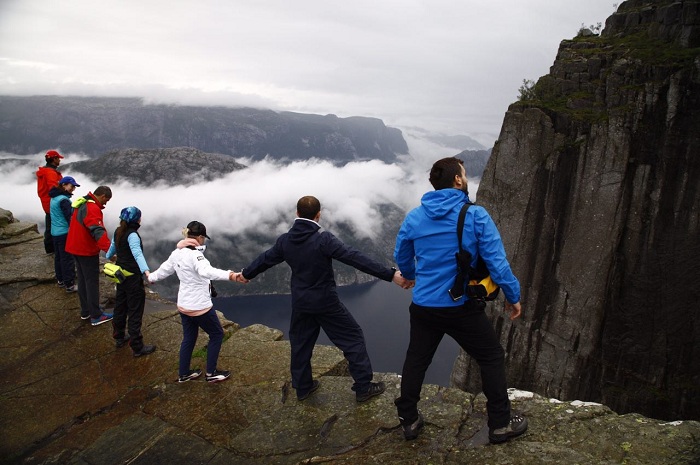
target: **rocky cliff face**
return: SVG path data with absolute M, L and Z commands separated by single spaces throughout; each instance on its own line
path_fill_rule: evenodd
M 530 98 L 510 106 L 478 192 L 479 202 L 487 207 L 498 224 L 512 265 L 522 284 L 523 319 L 511 324 L 497 308 L 491 312 L 507 354 L 509 383 L 546 395 L 603 402 L 619 412 L 636 411 L 661 418 L 700 418 L 700 320 L 698 314 L 700 266 L 700 78 L 700 1 L 625 1 L 608 20 L 600 37 L 580 37 L 562 42 L 550 74 L 539 79 Z M 456 364 L 452 382 L 468 390 L 478 386 L 478 371 L 462 355 Z
M 400 130 L 388 127 L 379 119 L 360 117 L 339 118 L 334 115 L 314 115 L 247 108 L 201 107 L 165 105 L 144 105 L 139 98 L 94 98 L 46 96 L 20 97 L 0 96 L 0 150 L 20 154 L 35 153 L 54 147 L 70 152 L 80 152 L 95 156 L 117 149 L 132 148 L 145 149 L 179 147 L 192 147 L 206 152 L 261 159 L 268 155 L 277 159 L 297 160 L 315 157 L 330 160 L 340 164 L 356 160 L 376 159 L 391 162 L 395 161 L 396 155 L 409 152 Z
M 45 254 L 37 225 L 14 220 L 11 213 L 0 208 L 0 393 L 0 464 L 57 464 L 192 463 L 266 465 L 323 464 L 445 464 L 482 463 L 532 465 L 547 463 L 633 463 L 643 465 L 695 465 L 700 459 L 700 423 L 693 421 L 663 422 L 636 414 L 618 415 L 605 406 L 577 401 L 565 402 L 511 389 L 513 408 L 529 417 L 530 427 L 525 435 L 503 446 L 488 446 L 484 396 L 426 384 L 419 406 L 427 421 L 420 438 L 410 443 L 404 441 L 392 400 L 399 395 L 400 378 L 394 373 L 375 373 L 375 379 L 387 382 L 387 393 L 359 405 L 355 400 L 343 355 L 334 347 L 316 346 L 312 360 L 314 376 L 321 381 L 320 389 L 304 402 L 297 401 L 289 380 L 289 345 L 281 331 L 254 324 L 244 328 L 222 318 L 226 336 L 219 358 L 220 367 L 233 371 L 228 381 L 211 385 L 200 379 L 181 384 L 176 382 L 178 352 L 182 329 L 174 304 L 159 301 L 149 292 L 142 329 L 147 342 L 158 347 L 150 357 L 133 358 L 128 347 L 115 348 L 109 324 L 93 327 L 80 319 L 78 297 L 55 286 L 51 257 Z M 207 336 L 202 333 L 193 356 L 193 368 L 205 363 Z M 100 291 L 101 300 L 108 308 L 114 304 L 114 285 L 103 278 Z

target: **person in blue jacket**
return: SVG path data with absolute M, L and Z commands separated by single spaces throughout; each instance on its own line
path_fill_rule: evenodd
M 291 289 L 292 311 L 289 334 L 291 349 L 291 369 L 292 385 L 296 390 L 298 400 L 303 400 L 320 387 L 319 381 L 312 378 L 311 356 L 321 328 L 335 345 L 342 350 L 349 364 L 349 370 L 354 382 L 352 388 L 359 403 L 385 392 L 384 382 L 372 382 L 373 372 L 362 329 L 338 297 L 332 264 L 334 259 L 381 279 L 408 289 L 408 284 L 396 269 L 384 266 L 343 243 L 328 231 L 320 231 L 321 204 L 314 196 L 304 196 L 297 201 L 297 216 L 291 229 L 279 237 L 273 247 L 260 255 L 249 265 L 242 270 L 243 280 L 249 280 L 268 269 L 284 261 L 290 266 L 292 273 L 290 285 Z
M 156 350 L 156 346 L 144 344 L 141 331 L 143 315 L 145 307 L 145 293 L 144 282 L 148 277 L 150 271 L 143 253 L 142 241 L 138 231 L 141 224 L 141 210 L 134 206 L 130 206 L 122 209 L 119 216 L 120 224 L 114 233 L 112 242 L 106 254 L 106 259 L 111 259 L 116 255 L 116 264 L 129 273 L 122 283 L 116 285 L 116 299 L 112 323 L 113 329 L 113 336 L 117 348 L 121 348 L 128 343 L 132 349 L 134 358 L 151 354 Z M 126 333 L 128 323 L 128 334 Z
M 51 200 L 49 204 L 50 224 L 50 232 L 53 242 L 54 252 L 54 267 L 58 286 L 64 288 L 70 293 L 77 290 L 75 283 L 75 262 L 73 256 L 65 250 L 66 242 L 70 223 L 73 210 L 70 198 L 73 194 L 74 189 L 80 186 L 73 177 L 67 176 L 60 179 L 57 186 L 51 188 L 48 193 Z
M 489 438 L 491 443 L 500 443 L 526 432 L 528 420 L 519 415 L 511 415 L 504 365 L 504 351 L 492 325 L 485 314 L 485 303 L 463 296 L 455 301 L 448 292 L 456 281 L 457 263 L 455 255 L 458 250 L 457 227 L 459 213 L 463 205 L 469 201 L 466 175 L 463 162 L 454 156 L 436 161 L 430 172 L 429 180 L 435 190 L 424 194 L 421 200 L 421 205 L 408 213 L 398 232 L 394 255 L 398 267 L 404 277 L 415 282 L 410 310 L 410 339 L 403 368 L 400 397 L 395 400 L 405 439 L 416 439 L 425 422 L 417 407 L 424 377 L 439 344 L 445 333 L 453 338 L 480 366 L 483 391 L 487 399 Z M 472 205 L 466 213 L 461 247 L 470 252 L 475 266 L 477 257 L 481 256 L 488 268 L 492 279 L 503 289 L 506 299 L 505 307 L 512 321 L 521 315 L 520 286 L 509 265 L 500 235 L 492 219 L 483 207 Z

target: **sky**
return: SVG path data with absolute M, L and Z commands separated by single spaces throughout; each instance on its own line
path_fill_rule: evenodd
M 373 1 L 295 0 L 123 0 L 108 2 L 81 0 L 0 0 L 0 95 L 87 95 L 144 97 L 148 102 L 262 107 L 308 113 L 377 117 L 393 128 L 418 127 L 449 135 L 466 134 L 490 148 L 497 138 L 506 109 L 516 99 L 524 78 L 535 80 L 549 72 L 561 40 L 573 38 L 582 25 L 602 24 L 616 10 L 613 0 L 507 0 L 501 1 L 391 0 Z
M 209 105 L 249 106 L 309 113 L 375 117 L 403 131 L 411 152 L 397 163 L 363 162 L 337 167 L 317 159 L 283 166 L 271 160 L 256 162 L 238 160 L 249 168 L 210 182 L 191 185 L 136 187 L 127 182 L 111 185 L 114 195 L 104 212 L 108 232 L 117 227 L 120 208 L 133 205 L 143 210 L 143 233 L 177 240 L 181 227 L 194 218 L 204 222 L 212 233 L 248 234 L 259 230 L 285 232 L 293 220 L 296 200 L 303 195 L 317 195 L 323 206 L 322 224 L 332 230 L 335 221 L 349 221 L 358 237 L 374 237 L 381 225 L 380 204 L 389 202 L 407 210 L 419 204 L 421 195 L 432 189 L 427 180 L 430 167 L 437 158 L 456 155 L 455 150 L 430 143 L 411 127 L 450 135 L 467 134 L 489 148 L 497 138 L 507 106 L 515 101 L 523 79 L 536 79 L 549 72 L 561 40 L 573 38 L 582 25 L 604 23 L 616 7 L 608 0 L 431 1 L 233 0 L 162 1 L 0 0 L 0 95 L 78 95 L 143 97 L 146 102 Z M 0 165 L 4 191 L 13 193 L 11 205 L 0 205 L 22 220 L 43 224 L 34 173 L 43 162 L 43 153 L 21 156 L 22 162 Z M 75 195 L 86 195 L 99 181 L 62 168 L 63 175 L 73 175 L 81 185 Z M 479 179 L 469 179 L 470 198 L 475 201 Z M 64 153 L 64 164 L 84 158 L 81 153 Z M 14 154 L 0 153 L 0 158 L 17 158 Z

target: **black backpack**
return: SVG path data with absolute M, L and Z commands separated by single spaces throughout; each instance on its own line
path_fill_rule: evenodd
M 470 299 L 484 301 L 491 301 L 496 299 L 501 288 L 491 279 L 489 270 L 480 255 L 477 259 L 476 267 L 471 266 L 472 255 L 467 251 L 462 249 L 462 240 L 464 224 L 466 213 L 472 203 L 465 203 L 459 213 L 457 228 L 458 242 L 458 252 L 455 254 L 457 263 L 457 275 L 453 286 L 448 292 L 451 298 L 456 301 L 463 297 L 465 293 Z

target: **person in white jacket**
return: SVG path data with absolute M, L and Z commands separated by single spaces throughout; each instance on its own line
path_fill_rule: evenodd
M 217 369 L 218 357 L 223 340 L 224 332 L 211 300 L 211 280 L 227 280 L 243 282 L 240 273 L 214 268 L 205 257 L 203 253 L 206 248 L 204 244 L 209 237 L 206 233 L 206 227 L 198 221 L 191 221 L 183 231 L 185 239 L 178 242 L 177 247 L 160 267 L 149 274 L 148 279 L 151 284 L 176 273 L 180 282 L 177 300 L 177 306 L 182 320 L 183 334 L 179 357 L 179 375 L 178 382 L 182 383 L 198 377 L 203 373 L 200 369 L 190 369 L 191 357 L 197 340 L 199 327 L 209 335 L 209 343 L 207 349 L 206 382 L 218 382 L 226 380 L 230 375 L 230 371 Z

